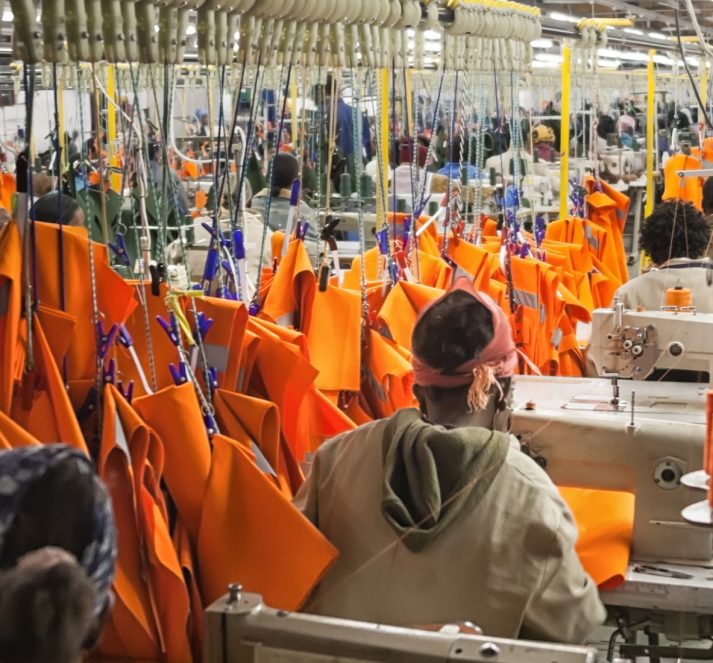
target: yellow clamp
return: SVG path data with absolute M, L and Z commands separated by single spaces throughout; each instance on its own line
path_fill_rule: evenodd
M 180 305 L 177 293 L 171 293 L 166 296 L 165 303 L 167 309 L 174 313 L 178 326 L 183 333 L 189 345 L 193 346 L 196 345 L 195 339 L 193 337 L 192 330 L 188 321 Z
M 576 26 L 580 30 L 586 27 L 594 27 L 597 31 L 601 33 L 608 27 L 620 28 L 631 27 L 635 24 L 631 19 L 626 18 L 622 19 L 583 18 Z

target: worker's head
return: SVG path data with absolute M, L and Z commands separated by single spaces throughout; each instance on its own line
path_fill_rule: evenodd
M 195 112 L 195 116 L 201 126 L 207 126 L 209 121 L 209 114 L 207 110 L 199 108 Z
M 289 189 L 292 185 L 293 181 L 299 177 L 299 163 L 296 157 L 290 153 L 280 152 L 274 156 L 272 168 L 272 185 L 273 195 L 279 195 L 280 190 L 285 189 Z
M 713 177 L 708 177 L 705 181 L 702 190 L 702 205 L 703 213 L 707 216 L 713 214 Z
M 700 211 L 688 202 L 671 200 L 658 204 L 652 214 L 645 219 L 641 231 L 641 247 L 651 258 L 654 264 L 660 265 L 673 258 L 700 258 L 706 252 L 710 237 L 710 230 Z
M 468 149 L 467 141 L 463 141 L 461 134 L 454 135 L 446 147 L 446 160 L 452 163 L 456 163 L 460 162 L 461 156 L 461 150 L 464 149 L 463 158 L 464 163 L 468 163 L 468 154 L 467 147 Z
M 609 135 L 616 134 L 616 122 L 610 115 L 604 114 L 599 117 L 597 121 L 597 135 L 604 140 L 608 139 Z
M 53 444 L 26 447 L 0 452 L 0 617 L 0 651 L 14 653 L 6 660 L 61 661 L 77 660 L 76 653 L 93 645 L 111 608 L 111 586 L 115 571 L 116 544 L 110 499 L 93 471 L 90 460 L 82 453 L 66 445 Z M 73 658 L 41 655 L 52 651 L 73 652 Z
M 532 134 L 532 141 L 534 145 L 545 143 L 554 143 L 555 139 L 555 135 L 552 128 L 543 124 L 538 124 L 533 127 Z
M 84 226 L 85 220 L 84 212 L 80 205 L 71 197 L 65 194 L 57 192 L 52 192 L 41 197 L 35 202 L 34 207 L 35 219 L 38 221 L 58 223 L 64 225 L 79 227 Z
M 517 364 L 517 357 L 508 322 L 504 312 L 487 295 L 475 291 L 468 279 L 460 278 L 449 292 L 426 308 L 420 315 L 412 334 L 413 365 L 415 382 L 414 391 L 422 411 L 435 423 L 459 425 L 469 423 L 505 430 L 509 427 L 509 403 L 511 379 Z

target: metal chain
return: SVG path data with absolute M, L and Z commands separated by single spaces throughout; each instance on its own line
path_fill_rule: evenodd
M 360 186 L 357 186 L 357 206 L 360 262 L 361 261 L 360 281 L 362 312 L 362 325 L 363 341 L 366 337 L 366 328 L 369 311 L 367 295 L 367 282 L 365 258 L 366 248 L 364 215 L 362 203 Z M 358 69 L 356 73 L 352 70 L 353 92 L 353 129 L 355 149 L 362 144 L 362 127 L 360 110 L 359 81 Z M 363 163 L 361 155 L 361 148 L 360 146 L 355 159 L 356 180 L 360 183 L 363 172 Z

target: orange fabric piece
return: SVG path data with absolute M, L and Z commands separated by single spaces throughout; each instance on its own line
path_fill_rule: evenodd
M 41 443 L 8 416 L 0 411 L 0 450 L 6 450 L 33 445 Z
M 210 469 L 210 445 L 195 390 L 191 382 L 178 386 L 168 387 L 154 394 L 134 399 L 134 407 L 148 425 L 156 431 L 163 442 L 165 453 L 165 480 L 180 515 L 194 543 L 197 539 L 200 522 L 202 506 Z
M 315 384 L 319 389 L 356 391 L 359 389 L 361 360 L 361 298 L 358 292 L 354 292 L 329 285 L 325 291 L 315 293 L 310 326 L 306 331 L 310 362 L 319 372 L 315 379 Z
M 40 320 L 45 331 L 49 346 L 56 364 L 61 369 L 71 343 L 72 343 L 77 321 L 73 315 L 48 307 L 40 303 L 37 311 L 37 315 Z
M 405 349 L 411 352 L 411 336 L 420 311 L 430 302 L 444 294 L 444 290 L 404 281 L 400 281 L 389 292 L 378 314 L 379 319 L 386 327 L 391 338 Z
M 17 351 L 22 305 L 22 249 L 20 236 L 16 223 L 11 220 L 0 232 L 0 412 L 9 413 L 15 379 L 15 356 Z
M 62 286 L 64 290 L 65 312 L 75 317 L 77 322 L 73 341 L 67 352 L 67 378 L 70 383 L 76 380 L 95 379 L 96 331 L 93 324 L 92 289 L 78 284 L 86 284 L 90 267 L 87 229 L 39 222 L 35 224 L 38 270 L 37 294 L 40 301 L 47 307 L 62 311 Z M 112 324 L 121 324 L 127 319 L 136 306 L 132 287 L 109 267 L 105 245 L 94 242 L 93 247 L 97 292 L 97 302 L 104 326 L 107 331 Z M 63 261 L 60 260 L 60 241 L 62 246 Z M 60 276 L 60 266 L 64 270 Z
M 314 452 L 327 440 L 346 431 L 356 428 L 356 424 L 319 390 L 312 386 L 307 395 L 304 405 L 310 417 L 310 432 L 309 451 Z
M 579 534 L 576 546 L 576 550 L 583 566 L 600 588 L 612 589 L 624 583 L 630 555 L 630 549 L 634 519 L 635 495 L 629 492 L 596 490 L 579 488 L 559 487 L 560 494 L 573 513 Z
M 42 443 L 54 443 L 60 441 L 76 448 L 89 455 L 85 441 L 59 370 L 54 359 L 39 319 L 35 316 L 33 326 L 34 355 L 36 367 L 34 372 L 24 374 L 13 399 L 12 418 Z
M 289 245 L 287 253 L 282 260 L 261 308 L 260 316 L 284 326 L 292 326 L 296 328 L 305 330 L 309 328 L 313 301 L 315 296 L 316 283 L 313 269 L 303 242 L 299 240 L 293 240 Z
M 700 161 L 694 157 L 683 154 L 676 154 L 668 159 L 664 167 L 664 179 L 665 187 L 661 200 L 683 200 L 691 203 L 700 210 L 702 209 L 702 192 L 703 180 L 699 177 L 678 177 L 676 173 L 680 171 L 698 169 L 702 167 Z
M 14 175 L 4 172 L 0 174 L 0 205 L 12 214 L 13 210 L 13 203 L 14 195 L 16 192 L 16 181 Z
M 480 291 L 485 291 L 491 276 L 491 255 L 482 248 L 464 240 L 460 239 L 454 239 L 449 242 L 448 249 L 448 255 L 460 268 L 468 273 L 473 279 L 474 287 Z
M 220 434 L 213 438 L 213 454 L 208 489 L 205 496 L 198 546 L 199 573 L 204 601 L 210 603 L 224 594 L 228 583 L 239 579 L 246 591 L 261 593 L 267 605 L 287 610 L 298 610 L 335 558 L 338 552 L 254 464 L 241 445 Z

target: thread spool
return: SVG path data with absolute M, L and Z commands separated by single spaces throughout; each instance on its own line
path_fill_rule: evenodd
M 369 198 L 373 197 L 374 193 L 373 188 L 373 181 L 370 175 L 363 173 L 360 178 L 360 193 L 362 198 Z
M 405 213 L 406 211 L 407 206 L 406 204 L 406 200 L 402 198 L 398 198 L 397 201 L 397 207 L 396 211 L 399 213 Z
M 438 213 L 439 205 L 438 201 L 430 200 L 428 206 L 428 216 L 431 217 Z
M 340 194 L 343 198 L 347 198 L 351 197 L 352 191 L 352 181 L 350 173 L 342 173 L 340 176 L 340 181 L 339 188 Z
M 679 286 L 667 289 L 665 302 L 667 307 L 668 306 L 679 308 L 690 307 L 692 306 L 692 293 L 690 289 Z

